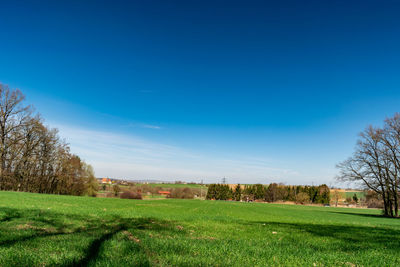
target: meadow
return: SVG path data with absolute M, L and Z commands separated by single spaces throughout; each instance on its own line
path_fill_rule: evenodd
M 400 266 L 400 220 L 380 217 L 380 211 L 376 210 L 255 203 L 246 203 L 223 201 L 185 200 L 170 199 L 154 200 L 131 200 L 108 198 L 98 198 L 35 194 L 31 193 L 0 192 L 0 266 Z
M 350 197 L 351 198 L 355 195 L 357 195 L 358 199 L 365 198 L 366 196 L 365 192 L 361 191 L 347 191 L 346 190 L 345 195 L 344 197 L 346 198 Z

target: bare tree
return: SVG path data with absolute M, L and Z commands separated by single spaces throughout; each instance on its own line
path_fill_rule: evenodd
M 7 86 L 0 84 L 0 190 L 6 190 L 25 191 L 43 193 L 71 194 L 78 195 L 88 194 L 94 196 L 97 190 L 96 181 L 92 167 L 86 164 L 77 156 L 70 153 L 68 145 L 59 138 L 57 129 L 52 129 L 44 126 L 42 120 L 39 115 L 34 116 L 32 108 L 23 104 L 25 98 L 19 90 L 10 90 Z
M 365 186 L 380 195 L 384 204 L 384 216 L 398 217 L 398 206 L 399 198 L 398 194 L 399 186 L 400 156 L 400 115 L 396 114 L 394 117 L 386 119 L 383 128 L 377 128 L 370 126 L 360 134 L 360 139 L 357 144 L 356 149 L 352 157 L 337 165 L 340 170 L 340 174 L 338 178 L 343 181 L 360 182 Z
M 334 201 L 336 208 L 338 205 L 339 200 L 343 198 L 344 196 L 345 195 L 341 193 L 338 189 L 334 189 L 333 191 L 332 189 L 333 195 L 333 201 Z
M 30 121 L 32 110 L 30 106 L 24 106 L 23 102 L 25 98 L 23 94 L 18 90 L 10 90 L 7 86 L 0 84 L 0 170 L 1 188 L 3 188 L 5 183 L 5 179 L 9 180 L 10 172 L 10 168 L 12 165 L 11 159 L 12 161 L 11 151 L 15 150 L 20 140 L 21 136 L 19 133 L 22 127 L 24 127 Z

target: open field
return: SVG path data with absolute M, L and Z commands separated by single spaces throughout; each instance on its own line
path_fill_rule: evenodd
M 207 187 L 206 185 L 196 184 L 183 184 L 165 183 L 151 183 L 147 184 L 147 185 L 155 187 L 168 188 L 199 188 L 207 189 Z
M 153 198 L 161 199 L 165 199 L 166 195 L 162 194 L 158 194 L 158 190 L 171 192 L 175 189 L 181 188 L 181 189 L 185 188 L 189 188 L 195 192 L 193 193 L 199 196 L 197 197 L 205 197 L 207 193 L 208 188 L 206 185 L 194 184 L 185 184 L 161 183 L 157 183 L 141 184 L 139 183 L 134 185 L 136 189 L 133 190 L 131 186 L 123 185 L 118 185 L 121 191 L 127 190 L 131 191 L 135 191 L 140 190 L 142 195 L 143 199 L 155 199 Z M 106 190 L 102 190 L 98 191 L 98 197 L 109 197 L 108 195 L 114 196 L 113 185 L 108 185 L 108 184 L 104 186 Z M 100 189 L 104 189 L 102 185 L 100 185 Z
M 354 195 L 355 194 L 357 195 L 358 199 L 363 198 L 367 197 L 366 196 L 365 192 L 361 191 L 347 191 L 345 192 L 345 196 L 346 198 L 351 197 L 351 199 Z
M 356 194 L 359 199 L 361 198 L 365 198 L 366 196 L 366 195 L 365 191 L 359 190 L 340 189 L 331 189 L 330 194 L 331 192 L 331 199 L 335 198 L 334 197 L 334 191 L 337 191 L 341 193 L 341 195 L 344 199 L 349 197 L 351 198 Z
M 191 266 L 195 265 L 210 266 L 277 266 L 282 265 L 315 266 L 400 266 L 400 220 L 378 217 L 379 210 L 354 209 L 270 204 L 168 199 L 164 200 L 132 200 L 32 194 L 28 193 L 0 192 L 0 266 L 44 266 L 55 265 L 72 266 L 76 265 L 85 266 Z

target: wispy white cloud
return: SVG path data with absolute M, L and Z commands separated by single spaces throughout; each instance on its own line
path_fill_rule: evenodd
M 159 130 L 164 128 L 158 125 L 151 124 L 137 123 L 132 122 L 130 123 L 129 123 L 123 126 L 124 127 L 142 128 L 148 129 Z
M 154 129 L 158 130 L 162 128 L 161 126 L 147 124 L 143 124 L 142 126 L 143 128 Z
M 151 141 L 141 137 L 105 131 L 100 131 L 65 125 L 54 125 L 60 130 L 60 134 L 70 144 L 72 152 L 79 155 L 94 167 L 97 176 L 103 176 L 133 179 L 149 179 L 172 180 L 180 179 L 190 181 L 199 181 L 203 179 L 207 182 L 219 182 L 222 177 L 227 177 L 229 182 L 239 182 L 244 183 L 259 182 L 264 183 L 285 181 L 290 183 L 292 180 L 302 176 L 296 171 L 285 168 L 274 167 L 271 159 L 267 159 L 228 155 L 223 158 L 215 156 L 211 153 L 203 154 L 193 152 L 193 148 L 189 149 Z

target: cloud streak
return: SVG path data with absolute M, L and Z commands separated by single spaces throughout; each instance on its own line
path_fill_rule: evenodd
M 155 125 L 154 125 L 145 124 L 141 126 L 144 128 L 151 129 L 156 129 L 157 130 L 162 129 L 162 127 Z
M 123 127 L 135 127 L 148 129 L 159 130 L 164 128 L 158 125 L 149 124 L 137 123 L 129 123 Z
M 190 149 L 154 142 L 138 136 L 88 129 L 66 125 L 54 125 L 60 130 L 60 134 L 70 145 L 72 152 L 79 155 L 94 167 L 97 176 L 101 177 L 105 176 L 118 178 L 135 179 L 183 180 L 190 181 L 220 182 L 221 177 L 227 177 L 229 182 L 238 182 L 245 183 L 257 182 L 264 183 L 288 181 L 301 175 L 297 172 L 289 169 L 272 166 L 271 160 L 257 158 L 235 157 L 231 155 L 221 158 L 208 154 L 201 154 L 194 152 Z

